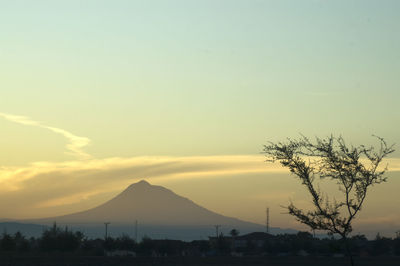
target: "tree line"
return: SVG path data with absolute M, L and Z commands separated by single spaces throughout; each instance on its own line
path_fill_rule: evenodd
M 4 232 L 0 238 L 0 256 L 20 256 L 36 254 L 51 256 L 65 254 L 79 256 L 103 256 L 108 255 L 131 256 L 233 256 L 237 255 L 244 256 L 252 256 L 256 255 L 263 256 L 317 255 L 330 256 L 334 254 L 344 254 L 346 247 L 343 239 L 337 239 L 330 237 L 320 239 L 307 232 L 300 232 L 293 234 L 270 235 L 263 241 L 253 241 L 236 235 L 212 237 L 208 240 L 196 240 L 189 242 L 166 239 L 162 240 L 143 237 L 138 243 L 128 235 L 122 235 L 118 237 L 108 237 L 104 239 L 89 239 L 81 232 L 59 227 L 55 223 L 51 228 L 45 229 L 39 238 L 27 238 L 18 232 L 13 235 Z M 400 256 L 400 233 L 394 238 L 383 237 L 378 234 L 374 240 L 368 240 L 364 235 L 358 235 L 348 238 L 352 251 L 355 255 L 383 256 Z M 242 239 L 241 243 L 238 239 Z

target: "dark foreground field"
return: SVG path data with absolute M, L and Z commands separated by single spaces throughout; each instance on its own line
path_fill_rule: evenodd
M 1 258 L 0 265 L 25 266 L 37 265 L 44 266 L 51 266 L 55 265 L 66 266 L 78 265 L 82 266 L 86 265 L 91 266 L 123 266 L 128 265 L 139 266 L 162 265 L 168 266 L 191 265 L 195 266 L 210 265 L 226 266 L 235 265 L 257 266 L 261 265 L 278 266 L 296 265 L 313 266 L 330 266 L 349 265 L 347 258 L 328 258 L 322 257 L 318 258 L 302 257 L 244 257 L 240 258 L 234 257 L 206 257 L 202 258 L 186 257 L 152 258 L 120 258 L 98 257 L 61 257 L 55 258 L 27 257 L 25 258 Z M 355 258 L 356 266 L 400 266 L 400 257 L 370 257 L 368 258 Z

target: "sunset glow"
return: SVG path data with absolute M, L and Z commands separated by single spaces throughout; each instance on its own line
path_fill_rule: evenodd
M 376 145 L 374 135 L 382 137 L 389 143 L 400 143 L 399 89 L 400 1 L 234 1 L 229 0 L 111 1 L 95 0 L 83 1 L 4 1 L 0 10 L 0 145 L 3 154 L 0 158 L 0 219 L 21 219 L 51 217 L 89 209 L 107 201 L 131 184 L 143 179 L 153 184 L 163 186 L 215 212 L 260 224 L 265 224 L 265 207 L 270 207 L 272 225 L 283 228 L 306 229 L 282 210 L 291 200 L 308 207 L 311 200 L 298 180 L 277 163 L 266 163 L 262 152 L 264 144 L 298 137 L 302 134 L 309 137 L 343 136 L 350 145 Z M 382 163 L 388 167 L 388 182 L 372 188 L 356 225 L 356 232 L 393 236 L 400 227 L 400 196 L 400 149 L 397 145 L 393 154 Z M 333 195 L 338 188 L 334 183 L 326 186 Z

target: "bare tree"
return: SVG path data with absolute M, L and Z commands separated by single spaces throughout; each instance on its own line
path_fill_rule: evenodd
M 382 159 L 394 151 L 393 145 L 387 145 L 383 138 L 377 137 L 380 144 L 378 148 L 361 145 L 356 147 L 347 145 L 342 137 L 331 136 L 324 139 L 317 138 L 314 142 L 303 136 L 298 140 L 289 139 L 285 142 L 270 143 L 263 148 L 268 162 L 278 161 L 283 166 L 289 168 L 290 172 L 300 179 L 301 183 L 305 186 L 312 198 L 313 209 L 305 211 L 295 206 L 292 202 L 287 207 L 289 214 L 293 215 L 298 221 L 309 226 L 312 230 L 323 230 L 331 234 L 339 234 L 346 244 L 346 248 L 352 265 L 354 264 L 347 237 L 352 230 L 352 222 L 361 209 L 366 197 L 369 187 L 386 181 L 385 173 L 388 167 L 381 167 Z M 330 179 L 338 184 L 343 197 L 338 199 L 320 191 L 319 182 L 324 179 Z

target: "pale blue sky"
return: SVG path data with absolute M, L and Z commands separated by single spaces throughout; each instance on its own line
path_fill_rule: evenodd
M 146 155 L 256 154 L 267 140 L 276 140 L 299 134 L 324 136 L 331 133 L 340 134 L 353 141 L 370 141 L 370 134 L 377 134 L 399 144 L 399 110 L 397 103 L 399 98 L 400 54 L 399 16 L 400 2 L 395 1 L 188 1 L 1 1 L 0 22 L 0 75 L 1 83 L 0 104 L 2 112 L 26 116 L 89 138 L 93 141 L 88 149 L 95 157 Z M 5 131 L 28 140 L 25 149 L 34 153 L 33 143 L 40 143 L 52 158 L 58 158 L 53 144 L 46 145 L 51 136 L 42 141 L 23 126 L 11 125 L 7 122 Z

